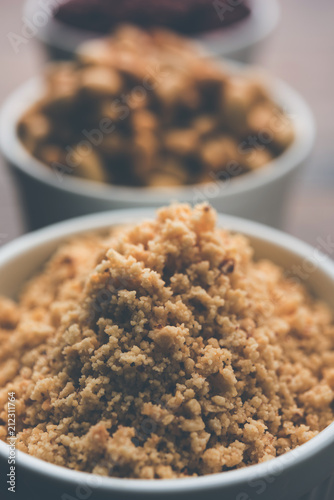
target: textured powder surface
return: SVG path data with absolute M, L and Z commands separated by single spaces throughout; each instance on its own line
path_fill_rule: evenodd
M 134 478 L 169 478 L 208 474 L 242 467 L 271 459 L 309 440 L 334 420 L 334 329 L 329 308 L 311 298 L 303 287 L 289 282 L 280 268 L 268 261 L 255 262 L 246 238 L 215 228 L 215 212 L 205 204 L 192 209 L 186 205 L 174 205 L 159 211 L 156 219 L 130 228 L 120 228 L 101 235 L 87 235 L 65 243 L 50 260 L 42 272 L 27 284 L 17 304 L 6 298 L 0 299 L 0 438 L 6 440 L 7 400 L 9 391 L 16 392 L 17 448 L 32 455 L 69 468 L 105 475 Z

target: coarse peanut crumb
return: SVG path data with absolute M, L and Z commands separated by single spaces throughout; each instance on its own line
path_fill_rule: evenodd
M 0 299 L 0 437 L 5 441 L 8 392 L 16 391 L 17 448 L 47 461 L 73 469 L 117 477 L 154 479 L 193 476 L 220 472 L 266 461 L 306 442 L 334 421 L 334 328 L 328 307 L 312 298 L 304 287 L 287 280 L 282 269 L 268 261 L 254 261 L 251 246 L 244 237 L 217 228 L 215 212 L 206 203 L 196 207 L 176 204 L 159 210 L 156 219 L 131 227 L 78 237 L 62 245 L 39 274 L 26 285 L 17 304 L 6 298 Z

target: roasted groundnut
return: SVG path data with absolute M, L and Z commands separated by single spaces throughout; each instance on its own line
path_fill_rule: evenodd
M 36 149 L 42 144 L 45 144 L 50 136 L 51 132 L 51 124 L 49 119 L 45 115 L 41 113 L 37 110 L 37 111 L 28 112 L 24 118 L 21 121 L 19 125 L 18 132 L 20 136 L 26 146 L 31 152 L 36 153 Z
M 141 182 L 145 183 L 148 173 L 153 171 L 155 167 L 155 161 L 158 148 L 158 142 L 154 134 L 149 130 L 142 130 L 135 136 L 134 145 L 134 160 L 133 169 L 135 174 Z
M 150 174 L 149 179 L 149 186 L 156 187 L 173 186 L 177 186 L 187 184 L 188 178 L 188 174 L 177 159 L 171 157 L 165 159 L 160 163 L 159 168 Z
M 85 91 L 89 94 L 97 98 L 106 96 L 115 95 L 121 91 L 122 84 L 122 80 L 118 72 L 115 71 L 110 68 L 98 67 L 90 67 L 83 70 L 81 74 L 81 91 Z
M 132 121 L 133 130 L 136 132 L 141 132 L 139 131 L 147 130 L 151 131 L 158 130 L 158 120 L 154 113 L 146 109 L 139 109 L 132 113 L 131 117 Z
M 57 163 L 64 164 L 66 161 L 65 157 L 66 155 L 62 148 L 54 145 L 41 145 L 36 152 L 36 157 L 45 163 L 51 166 Z
M 215 131 L 218 127 L 218 118 L 219 117 L 208 114 L 209 115 L 200 115 L 192 121 L 192 126 L 198 134 L 202 137 L 209 135 Z
M 88 151 L 82 151 L 78 148 L 72 151 L 72 155 L 71 161 L 74 174 L 75 173 L 79 176 L 88 179 L 99 182 L 107 182 L 107 176 L 99 156 L 96 152 L 92 150 Z
M 104 65 L 108 66 L 112 64 L 112 56 L 110 52 L 107 44 L 102 40 L 97 39 L 90 42 L 88 46 L 86 43 L 85 50 L 81 52 L 79 48 L 77 56 L 82 66 L 89 65 Z
M 163 29 L 145 31 L 130 25 L 118 28 L 111 37 L 86 43 L 78 50 L 77 61 L 53 64 L 46 70 L 44 95 L 22 118 L 17 130 L 25 147 L 40 160 L 53 169 L 54 163 L 63 163 L 65 172 L 96 181 L 135 186 L 174 186 L 226 179 L 225 172 L 232 170 L 233 177 L 262 167 L 286 149 L 294 139 L 294 128 L 290 117 L 273 101 L 268 93 L 263 79 L 252 74 L 233 74 L 205 56 L 186 39 Z M 67 152 L 69 148 L 75 151 L 85 149 L 90 152 L 80 161 L 78 169 L 66 164 Z
M 219 136 L 215 138 L 207 140 L 204 144 L 201 150 L 201 157 L 204 163 L 208 169 L 215 172 L 219 170 L 224 170 L 228 165 L 230 161 L 238 159 L 237 143 L 233 138 L 225 136 Z
M 47 81 L 50 92 L 51 93 L 60 91 L 64 93 L 66 90 L 68 93 L 72 93 L 76 91 L 79 83 L 79 74 L 73 69 L 76 68 L 76 64 L 71 62 L 62 62 L 50 64 L 47 68 L 45 72 L 45 77 Z
M 265 149 L 255 149 L 244 157 L 244 164 L 248 170 L 256 170 L 262 167 L 270 162 L 273 158 L 273 157 L 268 149 L 264 148 Z
M 195 130 L 190 128 L 191 129 L 176 129 L 166 132 L 164 136 L 164 145 L 167 150 L 174 154 L 181 156 L 197 152 L 198 144 L 198 135 Z
M 290 119 L 285 114 L 270 103 L 266 102 L 254 106 L 248 115 L 247 120 L 249 127 L 252 132 L 259 131 L 263 137 L 266 133 L 268 137 L 268 141 L 272 141 L 274 147 L 281 151 L 290 145 L 294 137 L 293 127 Z

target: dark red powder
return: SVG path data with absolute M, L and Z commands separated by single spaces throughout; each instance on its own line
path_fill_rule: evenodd
M 165 27 L 184 34 L 195 34 L 228 26 L 248 16 L 250 12 L 249 8 L 244 1 L 240 0 L 66 0 L 55 12 L 55 17 L 64 23 L 77 28 L 102 33 L 109 33 L 118 23 L 132 23 L 145 28 L 156 26 Z

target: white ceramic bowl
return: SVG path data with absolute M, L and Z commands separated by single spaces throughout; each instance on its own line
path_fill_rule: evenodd
M 334 494 L 334 458 L 334 423 L 317 436 L 298 448 L 268 462 L 238 470 L 194 478 L 170 480 L 131 480 L 103 477 L 71 470 L 51 464 L 17 451 L 17 498 L 72 500 L 137 499 L 155 499 L 184 500 L 188 499 L 225 500 L 333 500 Z M 86 231 L 97 230 L 121 223 L 135 222 L 153 216 L 153 209 L 117 211 L 91 215 L 57 224 L 22 237 L 0 249 L 0 294 L 13 297 L 27 279 L 36 272 L 55 250 L 60 243 L 69 237 Z M 289 271 L 297 266 L 303 271 L 300 275 L 307 276 L 305 283 L 313 293 L 325 301 L 334 309 L 334 263 L 319 251 L 285 234 L 253 222 L 227 216 L 218 216 L 218 225 L 244 234 L 248 237 L 255 251 L 256 258 L 269 258 Z M 8 445 L 0 440 L 0 468 L 3 473 L 0 479 L 0 489 L 5 488 L 8 452 Z
M 281 81 L 268 75 L 265 71 L 258 68 L 237 63 L 226 62 L 223 67 L 236 74 L 255 74 L 262 77 L 273 98 L 290 116 L 295 128 L 295 140 L 285 151 L 266 166 L 242 176 L 231 178 L 226 182 L 216 181 L 208 184 L 166 188 L 143 188 L 115 186 L 93 182 L 73 176 L 67 176 L 61 179 L 56 173 L 29 154 L 17 136 L 17 125 L 22 115 L 40 96 L 43 88 L 42 79 L 38 77 L 21 86 L 7 99 L 0 113 L 0 146 L 7 160 L 17 175 L 27 207 L 27 212 L 30 216 L 30 227 L 35 228 L 68 218 L 89 213 L 112 209 L 158 206 L 168 204 L 171 199 L 193 203 L 208 200 L 218 211 L 280 227 L 282 211 L 286 203 L 286 195 L 299 168 L 310 153 L 314 141 L 315 129 L 313 118 L 309 108 L 300 95 L 289 86 Z
M 251 13 L 249 17 L 229 27 L 214 30 L 198 36 L 194 40 L 201 42 L 206 49 L 218 55 L 244 62 L 250 62 L 256 52 L 276 27 L 280 18 L 280 8 L 277 0 L 250 0 Z M 27 0 L 24 9 L 24 18 L 29 21 L 31 33 L 41 41 L 52 59 L 71 59 L 79 44 L 97 37 L 96 33 L 91 32 L 68 26 L 56 20 L 49 13 L 48 1 L 38 0 Z M 56 4 L 58 2 L 50 0 L 49 5 Z

